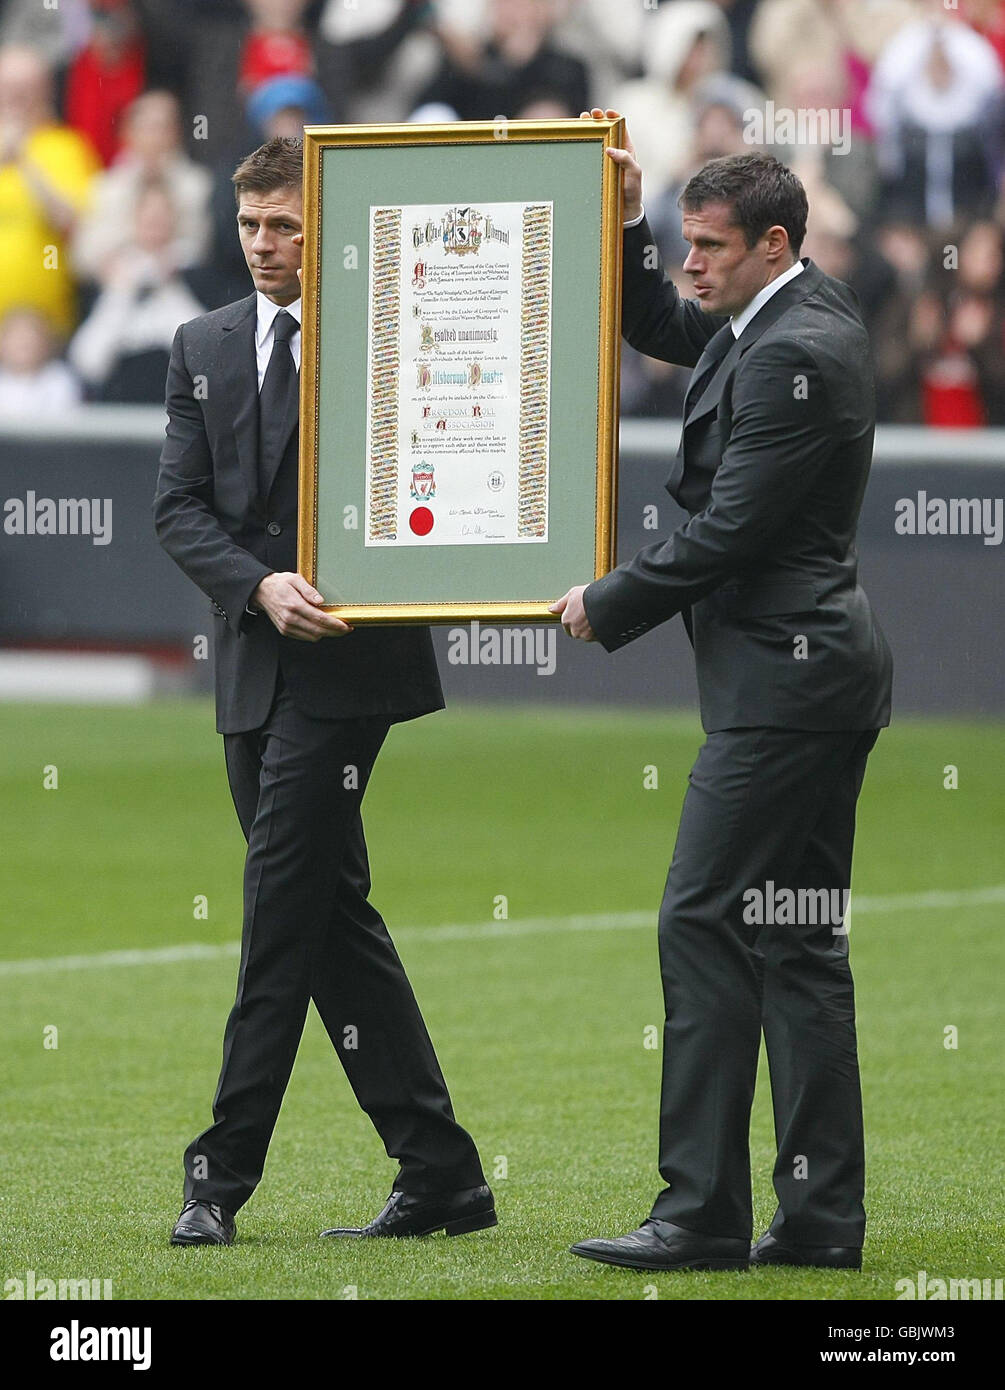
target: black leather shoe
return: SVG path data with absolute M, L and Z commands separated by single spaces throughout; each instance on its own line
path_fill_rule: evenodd
M 795 1266 L 810 1266 L 858 1270 L 862 1268 L 862 1251 L 858 1247 L 793 1245 L 781 1243 L 771 1233 L 767 1233 L 751 1246 L 749 1263 L 753 1266 L 780 1265 Z
M 441 1230 L 451 1237 L 498 1225 L 493 1196 L 488 1186 L 483 1186 L 440 1194 L 410 1194 L 397 1190 L 392 1192 L 382 1212 L 366 1226 L 361 1228 L 330 1228 L 320 1234 L 326 1237 L 419 1237 Z
M 236 1228 L 234 1216 L 218 1204 L 192 1199 L 185 1202 L 172 1232 L 170 1243 L 174 1245 L 232 1245 Z
M 637 1230 L 618 1238 L 581 1241 L 571 1247 L 572 1253 L 601 1262 L 632 1268 L 651 1270 L 745 1270 L 748 1266 L 748 1242 L 743 1239 L 705 1235 L 688 1231 L 671 1223 L 650 1218 Z

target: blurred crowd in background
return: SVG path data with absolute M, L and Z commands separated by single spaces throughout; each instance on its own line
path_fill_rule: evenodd
M 595 104 L 624 112 L 644 170 L 646 210 L 669 272 L 688 295 L 677 196 L 689 176 L 709 158 L 765 147 L 796 169 L 808 189 L 811 219 L 803 254 L 855 289 L 873 340 L 881 421 L 964 427 L 1005 424 L 1005 187 L 1005 0 L 334 0 L 5 0 L 0 13 L 0 415 L 47 415 L 86 401 L 162 403 L 169 348 L 178 323 L 251 292 L 237 236 L 231 173 L 242 156 L 271 135 L 299 135 L 305 123 L 564 118 Z M 622 410 L 635 415 L 679 415 L 689 372 L 625 351 Z

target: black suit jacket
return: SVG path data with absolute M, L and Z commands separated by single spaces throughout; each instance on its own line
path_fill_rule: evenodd
M 258 386 L 255 345 L 257 295 L 253 295 L 182 325 L 175 335 L 167 378 L 168 426 L 161 456 L 154 508 L 155 529 L 162 545 L 183 570 L 210 597 L 214 614 L 217 727 L 220 733 L 238 733 L 263 725 L 272 702 L 278 666 L 298 706 L 311 716 L 327 718 L 385 717 L 395 723 L 443 707 L 443 698 L 428 627 L 361 627 L 346 636 L 310 643 L 280 636 L 266 614 L 245 611 L 252 593 L 267 573 L 297 569 L 297 524 L 298 428 L 294 424 L 281 462 L 264 498 L 258 482 Z
M 584 602 L 591 627 L 610 652 L 678 613 L 683 615 L 695 652 L 702 721 L 706 732 L 738 727 L 783 727 L 819 731 L 876 728 L 889 724 L 892 666 L 889 649 L 857 577 L 856 525 L 871 463 L 875 417 L 869 344 L 853 292 L 805 259 L 803 271 L 774 294 L 728 349 L 708 383 L 686 403 L 681 445 L 666 487 L 691 517 L 665 541 L 651 545 L 585 589 Z M 646 268 L 646 253 L 655 241 L 646 222 L 624 232 L 623 333 L 632 346 L 655 358 L 701 368 L 704 344 L 729 321 L 681 298 L 659 264 Z

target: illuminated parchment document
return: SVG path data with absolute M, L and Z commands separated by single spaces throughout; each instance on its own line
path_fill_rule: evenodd
M 365 536 L 367 546 L 437 545 L 448 546 L 544 542 L 548 539 L 549 413 L 551 309 L 552 203 L 504 203 L 371 207 Z

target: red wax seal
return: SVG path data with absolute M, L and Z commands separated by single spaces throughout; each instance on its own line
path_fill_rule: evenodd
M 428 535 L 434 524 L 434 516 L 430 509 L 425 507 L 416 507 L 411 513 L 409 519 L 410 528 L 414 534 L 421 536 Z

